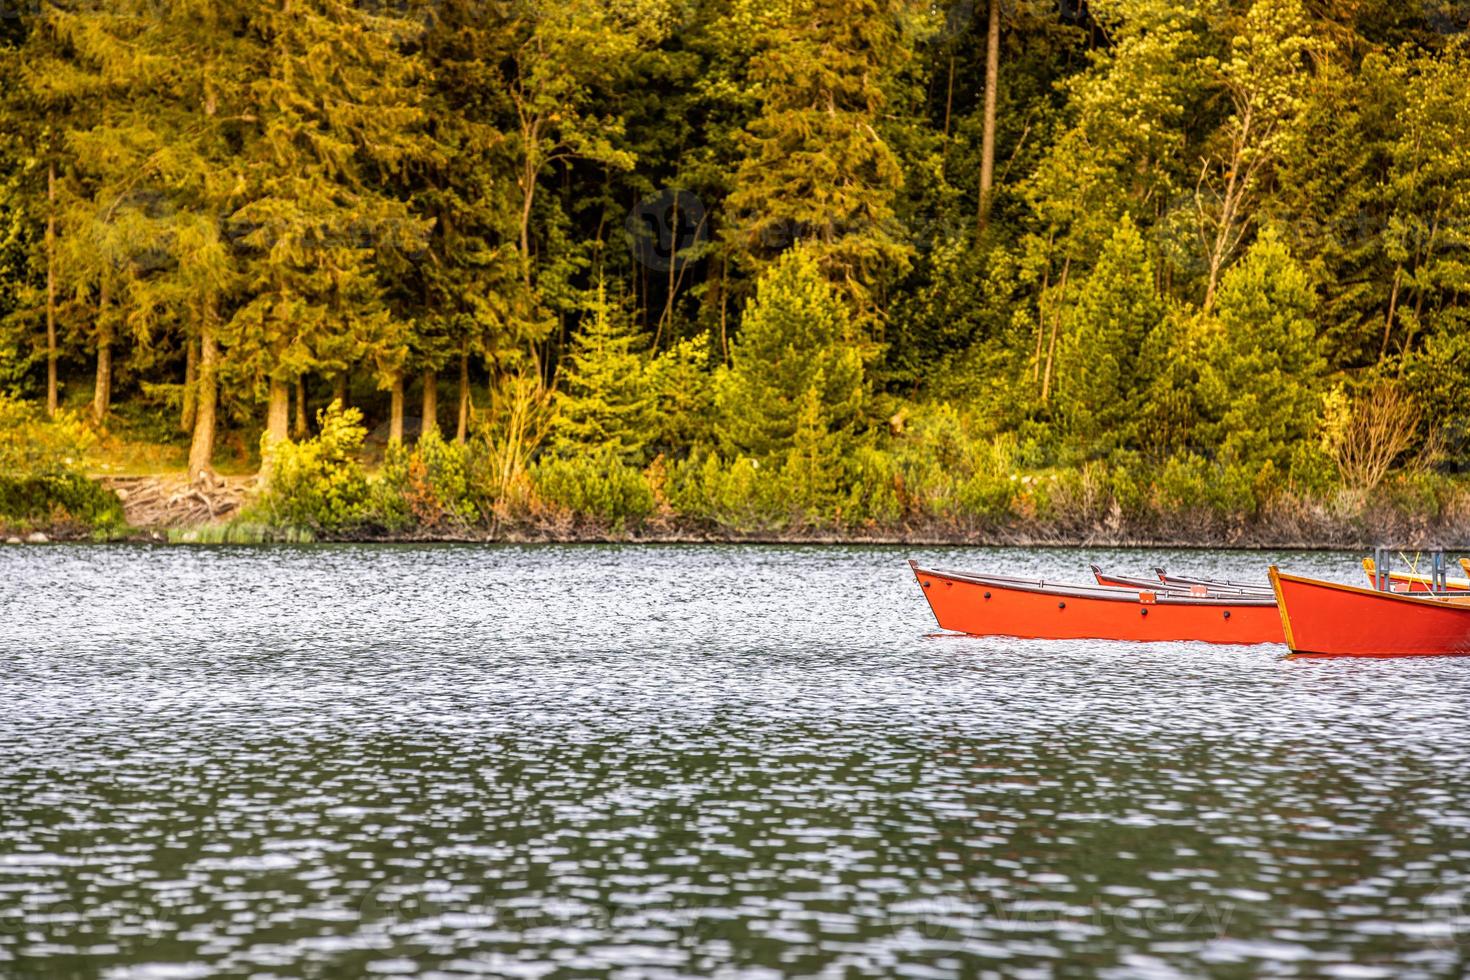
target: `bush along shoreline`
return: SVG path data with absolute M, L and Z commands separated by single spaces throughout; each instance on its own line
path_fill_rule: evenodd
M 107 539 L 122 536 L 129 532 L 120 498 L 81 472 L 77 464 L 94 439 L 88 427 L 68 412 L 47 421 L 29 404 L 0 395 L 0 542 L 38 535 L 51 539 Z
M 640 469 L 610 450 L 569 459 L 552 455 L 518 467 L 488 438 L 448 441 L 431 431 L 411 446 L 392 445 L 380 470 L 371 476 L 359 460 L 364 431 L 359 411 L 335 407 L 321 412 L 319 436 L 273 447 L 268 488 L 233 522 L 212 528 L 179 530 L 176 541 L 246 541 L 767 542 L 1220 547 L 1357 548 L 1382 540 L 1422 542 L 1463 538 L 1470 529 L 1470 485 L 1431 472 L 1392 474 L 1366 495 L 1337 486 L 1281 490 L 1198 459 L 1171 460 L 1152 474 L 1096 461 L 1079 467 L 1023 471 L 1023 448 L 1010 436 L 968 445 L 957 414 L 947 410 L 911 427 L 885 450 L 874 449 L 837 463 L 795 451 L 775 462 L 707 453 L 673 461 L 658 457 Z
M 1302 310 L 1309 302 L 1290 257 L 1268 236 L 1224 279 L 1219 327 L 1203 347 L 1156 348 L 1116 336 L 1067 362 L 1081 392 L 1058 404 L 1050 420 L 1005 413 L 1022 402 L 1003 386 L 955 399 L 901 400 L 874 389 L 868 376 L 873 351 L 859 341 L 847 308 L 804 247 L 788 251 L 762 278 L 725 362 L 712 369 L 708 345 L 690 340 L 657 355 L 641 352 L 633 324 L 601 296 L 561 366 L 554 394 L 522 375 L 505 384 L 459 442 L 442 439 L 432 428 L 411 447 L 391 443 L 381 471 L 371 478 L 359 462 L 365 434 L 361 413 L 334 404 L 318 416 L 318 435 L 298 442 L 261 437 L 267 490 L 242 518 L 272 529 L 324 538 L 469 537 L 630 540 L 647 537 L 750 540 L 888 540 L 1081 544 L 1153 543 L 1323 547 L 1463 535 L 1470 527 L 1470 493 L 1457 476 L 1439 470 L 1435 447 L 1419 438 L 1422 418 L 1407 394 L 1389 384 L 1354 390 L 1309 380 L 1320 366 Z M 1097 293 L 1097 304 L 1147 305 L 1149 285 L 1141 260 L 1133 283 Z M 1104 386 L 1105 375 L 1147 364 L 1154 377 L 1147 398 L 1128 399 L 1128 385 Z M 1130 312 L 1098 311 L 1099 324 L 1128 322 Z M 1124 226 L 1120 256 L 1134 236 Z

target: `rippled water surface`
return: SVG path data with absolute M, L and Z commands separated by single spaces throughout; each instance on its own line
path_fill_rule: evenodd
M 1291 661 L 1284 649 L 940 638 L 899 550 L 870 548 L 648 547 L 414 547 L 176 548 L 52 546 L 0 548 L 0 975 L 146 976 L 411 974 L 525 976 L 1462 976 L 1470 955 L 1470 660 Z M 1182 572 L 1258 576 L 1272 555 L 929 550 L 921 555 L 941 565 L 1081 578 L 1088 559 L 1139 572 L 1161 561 Z M 1351 580 L 1351 558 L 1284 555 L 1289 567 Z

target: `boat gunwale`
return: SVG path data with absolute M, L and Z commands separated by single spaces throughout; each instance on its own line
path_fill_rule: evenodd
M 1035 594 L 1121 603 L 1144 604 L 1143 593 L 1150 592 L 1155 597 L 1150 604 L 1184 607 L 1229 607 L 1274 608 L 1278 604 L 1273 596 L 1192 596 L 1166 590 L 1144 590 L 1121 587 L 1049 582 L 1043 579 L 1032 579 L 920 567 L 915 561 L 909 560 L 916 576 L 924 574 L 968 584 Z
M 1224 579 L 1218 580 L 1186 576 L 1170 575 L 1161 568 L 1155 567 L 1154 572 L 1164 584 L 1175 584 L 1181 587 L 1191 587 L 1197 585 L 1218 589 L 1229 589 L 1250 592 L 1260 594 L 1269 594 L 1273 591 L 1268 583 L 1258 584 L 1239 582 Z
M 1154 591 L 1163 590 L 1174 594 L 1195 595 L 1191 590 L 1201 587 L 1206 588 L 1211 595 L 1226 597 L 1237 596 L 1253 598 L 1269 597 L 1273 594 L 1269 584 L 1255 586 L 1223 580 L 1213 580 L 1205 579 L 1189 580 L 1176 577 L 1166 577 L 1158 581 L 1142 577 L 1109 574 L 1096 564 L 1091 564 L 1091 569 L 1100 586 L 1130 588 Z
M 1422 574 L 1416 571 L 1403 571 L 1395 569 L 1390 569 L 1383 573 L 1390 582 L 1403 582 L 1411 585 L 1433 585 L 1433 576 Z M 1457 592 L 1470 592 L 1470 578 L 1445 578 L 1446 592 L 1435 593 L 1423 592 L 1416 594 L 1443 594 Z M 1372 579 L 1377 575 L 1376 564 L 1372 557 L 1365 557 L 1362 561 L 1363 571 Z M 1470 559 L 1463 558 L 1458 561 L 1470 576 Z
M 1417 593 L 1388 591 L 1319 579 L 1283 572 L 1273 565 L 1270 569 L 1274 587 L 1280 596 L 1279 581 L 1286 581 L 1301 585 L 1321 587 L 1350 593 L 1361 596 L 1408 602 L 1413 604 L 1462 609 L 1470 608 L 1470 595 L 1447 592 L 1421 592 Z

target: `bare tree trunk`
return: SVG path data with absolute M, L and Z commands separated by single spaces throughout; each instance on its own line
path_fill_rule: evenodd
M 999 78 L 1000 0 L 989 0 L 989 12 L 987 42 L 986 84 L 983 123 L 977 234 L 983 234 L 988 224 L 992 204 L 996 135 L 997 95 Z
M 951 119 L 953 104 L 954 81 L 955 71 L 955 56 L 952 52 L 949 57 L 946 101 L 944 117 L 943 134 L 944 140 L 948 141 L 950 134 Z
M 1251 176 L 1260 162 L 1246 163 L 1254 119 L 1253 110 L 1249 106 L 1242 115 L 1240 132 L 1234 139 L 1225 190 L 1222 199 L 1218 226 L 1208 259 L 1209 266 L 1207 285 L 1202 307 L 1205 313 L 1212 312 L 1224 263 L 1240 239 L 1231 240 L 1245 195 L 1249 189 Z
M 721 255 L 720 304 L 720 335 L 722 363 L 729 365 L 730 359 L 727 324 L 728 304 L 728 288 L 727 284 L 728 262 L 728 254 Z
M 198 343 L 189 338 L 186 342 L 186 356 L 185 375 L 180 418 L 180 432 L 192 433 L 197 409 L 198 356 Z
M 1031 379 L 1033 383 L 1039 380 L 1040 376 L 1043 344 L 1046 333 L 1046 326 L 1047 322 L 1045 300 L 1049 286 L 1050 262 L 1044 272 L 1043 281 L 1038 298 L 1038 316 L 1036 342 L 1031 374 Z
M 201 473 L 211 471 L 215 436 L 217 397 L 217 350 L 212 308 L 207 308 L 201 328 L 197 404 L 190 450 L 188 469 L 191 480 L 197 479 Z
M 93 419 L 95 424 L 102 425 L 106 418 L 110 407 L 110 394 L 112 374 L 112 358 L 111 341 L 105 338 L 98 346 L 93 405 Z
M 680 234 L 680 219 L 678 207 L 678 196 L 674 195 L 671 219 L 672 231 L 671 251 L 666 285 L 667 289 L 665 304 L 658 323 L 653 344 L 654 351 L 658 351 L 666 321 L 669 322 L 672 331 L 672 319 L 678 282 L 676 275 L 678 267 L 678 253 Z
M 1395 320 L 1398 298 L 1402 280 L 1403 267 L 1396 268 L 1390 298 L 1378 360 L 1380 364 L 1385 359 L 1390 340 L 1392 327 Z
M 523 165 L 521 178 L 522 188 L 522 205 L 520 219 L 519 238 L 521 253 L 523 284 L 529 290 L 532 284 L 531 275 L 530 230 L 536 185 L 539 167 L 532 157 L 531 142 L 527 139 L 527 158 Z M 531 130 L 531 139 L 535 138 L 535 129 Z
M 267 423 L 262 453 L 260 475 L 267 483 L 273 470 L 274 449 L 278 445 L 289 440 L 290 414 L 290 385 L 285 381 L 273 378 L 269 381 L 267 415 Z
M 293 437 L 299 440 L 306 438 L 309 434 L 309 414 L 307 408 L 307 394 L 304 376 L 298 376 L 296 381 L 295 416 L 293 430 Z
M 389 443 L 402 444 L 404 432 L 404 387 L 401 373 L 395 375 L 390 392 L 390 416 Z
M 432 431 L 437 434 L 439 430 L 437 414 L 437 372 L 431 368 L 426 368 L 423 373 L 423 387 L 420 435 L 426 435 Z
M 105 422 L 110 406 L 110 399 L 112 375 L 112 338 L 110 325 L 107 321 L 110 303 L 110 283 L 104 270 L 97 311 L 97 357 L 92 411 L 94 424 L 100 426 Z
M 1064 313 L 1066 291 L 1070 267 L 1070 256 L 1065 260 L 1059 284 L 1059 293 L 1056 310 L 1054 314 L 1048 347 L 1042 385 L 1041 398 L 1043 404 L 1047 403 L 1049 399 L 1060 324 Z
M 345 369 L 335 376 L 333 383 L 333 401 L 337 403 L 340 409 L 345 409 L 347 405 L 348 383 L 348 371 Z
M 276 443 L 289 441 L 289 431 L 290 385 L 284 381 L 273 379 L 269 382 L 267 414 L 267 434 L 271 442 Z
M 56 260 L 56 170 L 54 160 L 48 168 L 48 213 L 46 235 L 47 269 L 47 416 L 54 416 L 58 409 L 58 356 L 56 318 L 57 283 Z
M 468 348 L 466 344 L 461 348 L 458 392 L 458 413 L 457 418 L 456 441 L 463 444 L 466 440 L 468 428 L 470 401 L 470 381 Z

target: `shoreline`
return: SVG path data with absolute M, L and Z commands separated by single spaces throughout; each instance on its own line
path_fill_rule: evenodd
M 1002 514 L 850 527 L 799 523 L 741 528 L 676 514 L 666 506 L 647 518 L 621 527 L 563 510 L 495 516 L 471 524 L 439 517 L 423 525 L 391 532 L 371 523 L 335 529 L 267 523 L 249 506 L 259 493 L 254 478 L 230 477 L 190 483 L 180 477 L 108 477 L 94 481 L 118 501 L 116 523 L 98 526 L 62 513 L 47 520 L 0 522 L 0 541 L 6 544 L 68 542 L 175 544 L 363 543 L 368 544 L 587 544 L 879 546 L 921 548 L 991 547 L 1281 551 L 1359 551 L 1387 542 L 1411 550 L 1470 542 L 1470 498 L 1461 496 L 1435 513 L 1411 512 L 1383 501 L 1353 509 L 1300 499 L 1283 498 L 1254 513 L 1225 513 L 1202 505 L 1167 511 L 1154 506 L 1129 514 L 1112 503 L 1041 516 Z
M 1045 533 L 1035 529 L 992 529 L 970 532 L 943 532 L 932 529 L 862 533 L 836 533 L 828 531 L 764 531 L 747 533 L 691 528 L 613 532 L 592 527 L 572 529 L 526 527 L 400 532 L 329 533 L 248 525 L 219 524 L 169 528 L 135 528 L 102 537 L 80 528 L 39 528 L 24 533 L 6 532 L 3 544 L 141 544 L 181 546 L 327 544 L 402 545 L 716 545 L 1035 549 L 1040 548 L 1210 551 L 1214 550 L 1323 552 L 1364 551 L 1390 540 L 1405 548 L 1423 549 L 1470 539 L 1470 528 L 1454 533 L 1416 533 L 1407 540 L 1392 534 L 1323 535 L 1311 538 L 1274 534 L 1265 527 L 1238 535 L 1190 538 L 1128 533 Z M 45 541 L 26 541 L 26 537 L 40 532 Z

